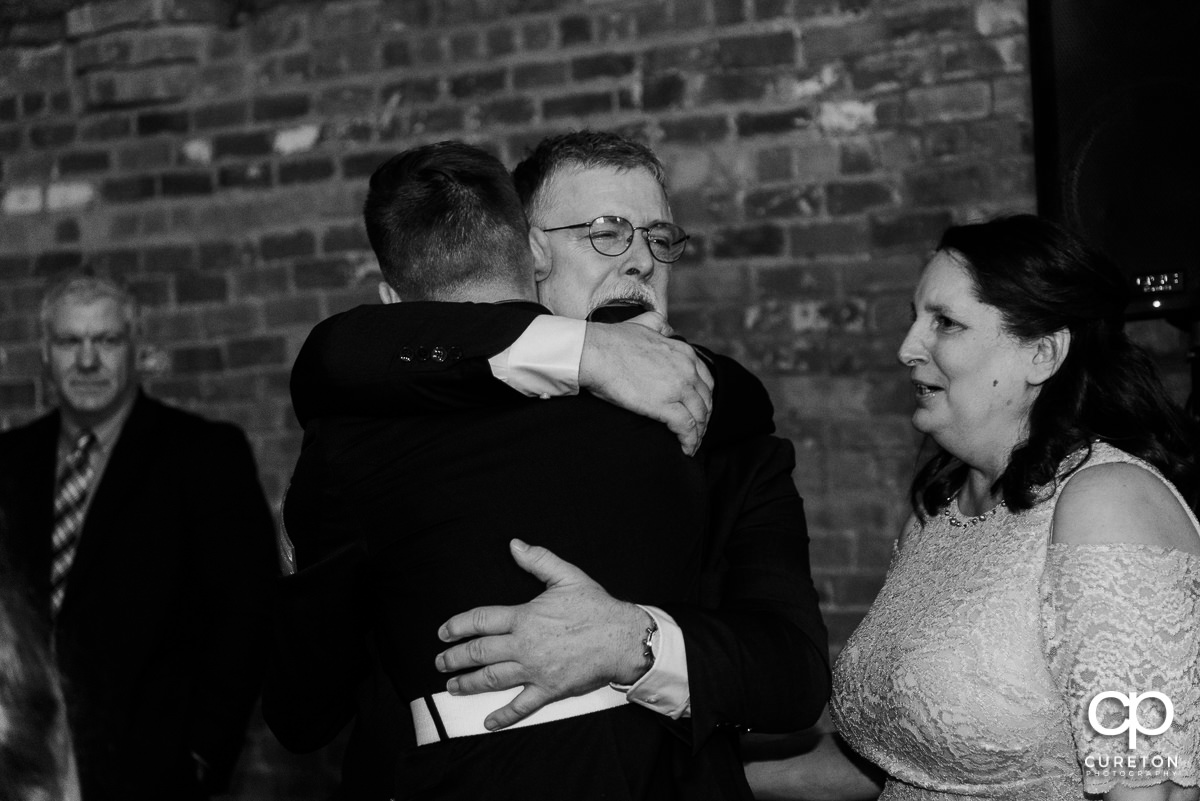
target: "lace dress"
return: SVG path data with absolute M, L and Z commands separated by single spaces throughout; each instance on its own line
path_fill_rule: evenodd
M 1086 793 L 1103 793 L 1115 785 L 1148 786 L 1168 779 L 1190 787 L 1200 778 L 1200 559 L 1187 553 L 1133 544 L 1083 545 L 1049 544 L 1053 511 L 1064 482 L 1028 512 L 1013 514 L 1004 509 L 968 528 L 953 527 L 946 515 L 907 524 L 903 549 L 895 549 L 884 587 L 843 651 L 835 667 L 832 715 L 846 742 L 890 774 L 881 799 L 1003 798 L 1013 801 L 1081 801 Z M 1088 722 L 1088 707 L 1099 692 L 1143 693 L 1153 690 L 1165 694 L 1173 704 L 1172 724 L 1159 736 L 1138 732 L 1135 751 L 1128 751 L 1129 732 L 1101 736 Z M 1096 719 L 1107 731 L 1119 728 L 1130 716 L 1120 699 L 1107 698 L 1096 707 Z M 1137 720 L 1143 730 L 1160 729 L 1168 708 L 1158 700 L 1143 700 Z M 1145 463 L 1108 445 L 1097 444 L 1082 469 L 1109 462 Z M 1078 463 L 1082 452 L 1064 464 Z

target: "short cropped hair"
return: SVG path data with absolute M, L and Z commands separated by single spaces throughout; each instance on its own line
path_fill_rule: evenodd
M 368 236 L 386 280 L 404 300 L 434 300 L 452 297 L 458 290 L 483 284 L 520 282 L 531 275 L 532 257 L 528 241 L 528 225 L 519 199 L 504 165 L 486 151 L 458 141 L 444 141 L 407 150 L 389 159 L 372 174 L 363 213 Z
M 39 315 L 43 337 L 50 333 L 50 323 L 59 306 L 68 300 L 78 303 L 87 303 L 106 298 L 116 301 L 122 310 L 131 334 L 137 334 L 139 316 L 136 298 L 127 288 L 115 280 L 110 278 L 88 274 L 72 274 L 60 279 L 49 287 L 43 295 Z
M 587 169 L 608 167 L 623 171 L 645 168 L 651 173 L 666 195 L 666 174 L 662 163 L 648 146 L 614 132 L 583 130 L 545 138 L 535 148 L 513 171 L 513 180 L 528 217 L 532 221 L 542 220 L 546 212 L 544 206 L 545 188 L 556 173 L 563 168 Z

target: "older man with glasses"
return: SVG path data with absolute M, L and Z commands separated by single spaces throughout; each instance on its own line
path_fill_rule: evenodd
M 437 325 L 415 325 L 400 305 L 361 308 L 324 323 L 310 336 L 293 372 L 293 398 L 300 419 L 329 414 L 407 414 L 502 403 L 491 386 L 497 378 L 523 394 L 547 398 L 586 390 L 669 424 L 692 453 L 708 427 L 697 456 L 707 477 L 709 525 L 693 598 L 640 607 L 612 597 L 578 568 L 540 547 L 512 551 L 518 564 L 547 583 L 545 593 L 520 606 L 476 608 L 450 618 L 437 634 L 447 645 L 436 664 L 448 676 L 446 702 L 458 709 L 467 698 L 473 729 L 498 732 L 546 707 L 620 681 L 611 666 L 644 654 L 646 670 L 626 691 L 629 701 L 645 707 L 679 735 L 680 798 L 750 798 L 738 757 L 738 733 L 743 730 L 790 731 L 813 724 L 829 695 L 826 637 L 809 571 L 803 506 L 790 476 L 795 464 L 791 443 L 773 436 L 772 407 L 761 384 L 732 361 L 702 351 L 693 369 L 680 360 L 680 342 L 663 337 L 670 270 L 683 254 L 689 237 L 671 218 L 662 165 L 649 149 L 616 134 L 582 131 L 544 140 L 512 174 L 531 225 L 530 238 L 539 270 L 538 297 L 554 316 L 499 305 L 447 304 Z M 632 609 L 628 632 L 605 650 L 591 640 L 589 621 L 611 614 L 613 604 Z M 525 330 L 497 354 L 475 344 L 470 332 L 514 325 Z M 655 481 L 638 471 L 638 454 L 629 453 L 629 473 L 596 490 L 620 504 L 622 481 Z M 586 322 L 615 305 L 646 313 L 618 326 Z M 448 343 L 441 358 L 419 356 L 422 342 Z M 715 397 L 708 390 L 709 367 L 715 377 Z

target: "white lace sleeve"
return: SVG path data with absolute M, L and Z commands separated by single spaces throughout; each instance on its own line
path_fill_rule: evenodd
M 1049 549 L 1043 585 L 1042 612 L 1046 657 L 1069 713 L 1086 792 L 1100 794 L 1118 785 L 1144 787 L 1170 780 L 1187 787 L 1200 784 L 1200 559 L 1185 553 L 1143 545 L 1118 543 L 1082 545 L 1054 544 Z M 1157 697 L 1144 698 L 1136 706 L 1136 714 L 1128 708 L 1125 698 L 1155 692 L 1170 700 L 1166 705 Z M 1093 704 L 1101 693 L 1120 693 L 1123 697 L 1108 696 Z

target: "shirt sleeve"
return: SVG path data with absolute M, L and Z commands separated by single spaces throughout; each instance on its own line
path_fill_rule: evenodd
M 690 716 L 690 693 L 684 640 L 681 628 L 669 614 L 656 607 L 638 605 L 653 618 L 658 628 L 659 637 L 653 666 L 625 693 L 628 700 L 674 719 Z
M 1115 786 L 1146 787 L 1170 780 L 1187 787 L 1200 784 L 1200 627 L 1200 559 L 1183 552 L 1130 543 L 1088 545 L 1052 544 L 1049 549 L 1043 587 L 1042 614 L 1047 662 L 1065 703 L 1087 794 L 1102 794 Z
M 583 349 L 586 327 L 586 321 L 548 315 L 538 315 L 510 347 L 488 359 L 494 377 L 525 395 L 546 398 L 578 394 L 579 389 L 579 368 Z

